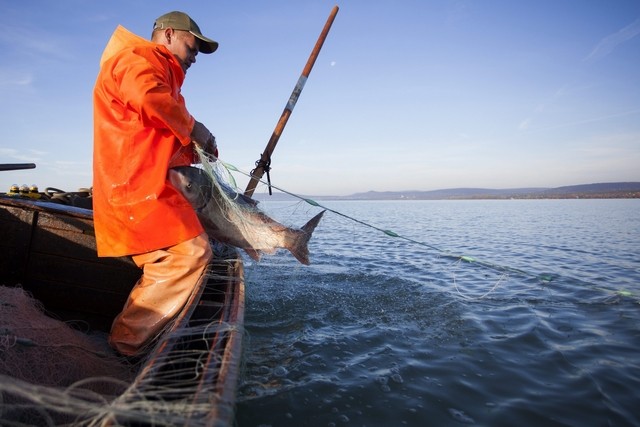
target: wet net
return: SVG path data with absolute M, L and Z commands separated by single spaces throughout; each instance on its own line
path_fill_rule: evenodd
M 120 426 L 230 425 L 232 420 L 240 359 L 244 302 L 244 288 L 242 264 L 235 251 L 227 246 L 214 244 L 214 258 L 203 280 L 179 316 L 150 344 L 145 357 L 133 360 L 118 355 L 107 345 L 105 333 L 83 333 L 65 323 L 45 315 L 40 303 L 19 287 L 0 287 L 0 426 Z
M 78 393 L 85 395 L 89 401 L 106 399 L 122 390 L 133 378 L 131 367 L 111 351 L 106 342 L 106 334 L 85 334 L 60 321 L 46 315 L 40 303 L 19 287 L 0 287 L 0 371 L 1 379 L 0 412 L 2 425 L 49 425 L 55 420 L 43 413 L 43 409 L 34 402 L 47 402 L 47 387 L 54 391 L 53 395 L 60 395 L 60 390 L 65 389 L 70 397 Z M 59 417 L 59 421 L 70 421 L 65 417 Z

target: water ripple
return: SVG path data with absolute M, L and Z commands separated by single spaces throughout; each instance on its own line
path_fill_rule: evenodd
M 248 266 L 245 367 L 238 398 L 237 425 L 317 426 L 360 425 L 450 426 L 461 425 L 497 426 L 640 425 L 637 409 L 640 368 L 636 350 L 640 347 L 640 259 L 640 211 L 638 203 L 607 201 L 534 201 L 527 203 L 494 202 L 354 203 L 342 206 L 360 219 L 366 215 L 382 227 L 419 238 L 433 245 L 509 267 L 509 274 L 474 263 L 459 262 L 430 248 L 408 244 L 368 230 L 361 230 L 339 218 L 324 219 L 311 242 L 312 266 L 303 267 L 283 253 Z

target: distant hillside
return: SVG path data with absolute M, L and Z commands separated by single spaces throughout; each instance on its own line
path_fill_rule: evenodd
M 609 194 L 622 196 L 636 194 L 635 197 L 638 197 L 638 192 L 640 188 L 640 183 L 636 182 L 618 182 L 616 183 L 602 183 L 567 186 L 545 190 L 543 193 L 550 195 L 574 195 L 578 194 L 593 195 L 605 195 Z
M 429 191 L 381 192 L 374 192 L 358 193 L 345 197 L 345 199 L 354 200 L 431 200 L 454 199 L 526 199 L 549 198 L 640 198 L 640 182 L 619 182 L 615 183 L 603 183 L 587 184 L 554 188 L 526 188 L 504 189 L 460 188 Z
M 454 199 L 496 198 L 509 198 L 516 194 L 523 195 L 548 190 L 544 188 L 502 189 L 464 188 L 456 188 L 454 189 L 446 189 L 427 191 L 398 191 L 380 192 L 372 191 L 345 196 L 344 199 L 355 200 L 429 200 Z
M 361 193 L 357 193 L 347 196 L 302 196 L 317 200 L 452 200 L 475 199 L 528 199 L 593 198 L 640 198 L 640 182 L 617 182 L 615 183 L 602 183 L 586 184 L 553 188 L 526 188 L 504 189 L 460 188 L 425 191 L 392 191 L 384 192 L 372 191 Z M 284 193 L 274 192 L 274 196 L 262 195 L 255 196 L 259 200 L 290 200 L 295 198 Z

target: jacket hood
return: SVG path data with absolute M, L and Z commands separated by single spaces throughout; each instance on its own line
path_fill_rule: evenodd
M 119 24 L 107 44 L 102 54 L 100 61 L 101 68 L 103 64 L 120 51 L 126 48 L 130 48 L 138 46 L 157 47 L 158 45 L 131 32 Z

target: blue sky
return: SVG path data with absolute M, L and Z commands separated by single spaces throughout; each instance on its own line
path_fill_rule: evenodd
M 216 134 L 222 159 L 248 172 L 264 149 L 334 4 L 341 9 L 275 152 L 272 165 L 272 183 L 294 193 L 312 195 L 342 195 L 371 190 L 428 190 L 459 187 L 511 188 L 518 187 L 552 187 L 595 182 L 640 181 L 640 0 L 585 0 L 351 1 L 170 1 L 0 0 L 0 163 L 36 162 L 36 170 L 0 172 L 0 191 L 5 191 L 13 182 L 72 190 L 91 185 L 92 137 L 92 91 L 102 50 L 117 24 L 148 38 L 155 17 L 176 8 L 191 14 L 206 35 L 220 42 L 220 49 L 212 55 L 199 55 L 182 88 L 190 112 Z M 235 174 L 241 188 L 247 179 Z

